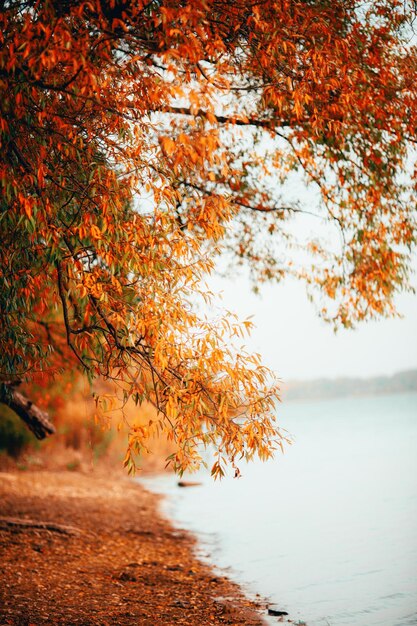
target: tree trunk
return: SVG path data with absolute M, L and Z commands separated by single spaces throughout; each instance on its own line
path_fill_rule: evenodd
M 34 404 L 24 395 L 15 389 L 15 385 L 4 385 L 6 392 L 2 394 L 1 401 L 14 411 L 26 424 L 38 439 L 43 439 L 56 432 L 55 428 L 49 418 L 49 415 Z

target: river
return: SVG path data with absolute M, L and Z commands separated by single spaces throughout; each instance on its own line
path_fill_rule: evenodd
M 417 624 L 417 393 L 373 397 L 341 398 L 325 401 L 284 403 L 278 407 L 278 422 L 294 436 L 294 443 L 272 461 L 265 463 L 255 462 L 241 467 L 242 477 L 213 482 L 207 471 L 191 478 L 202 482 L 202 486 L 179 489 L 175 476 L 167 475 L 141 480 L 152 490 L 164 494 L 163 511 L 178 525 L 195 533 L 199 539 L 201 550 L 210 561 L 254 594 L 258 593 L 289 613 L 290 620 L 310 626 L 409 626 Z

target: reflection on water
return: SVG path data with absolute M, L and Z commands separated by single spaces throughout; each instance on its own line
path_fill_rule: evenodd
M 166 476 L 144 481 L 151 489 L 168 494 L 163 508 L 178 524 L 195 532 L 214 563 L 221 567 L 231 567 L 233 577 L 288 611 L 292 620 L 303 620 L 310 626 L 344 625 L 367 626 L 409 626 L 417 624 L 417 393 L 370 398 L 352 398 L 310 403 L 289 403 L 279 408 L 279 423 L 295 436 L 295 444 L 272 462 L 246 465 L 241 468 L 243 477 L 237 480 L 230 478 L 215 484 L 207 474 L 201 475 L 202 487 L 179 489 L 173 476 Z

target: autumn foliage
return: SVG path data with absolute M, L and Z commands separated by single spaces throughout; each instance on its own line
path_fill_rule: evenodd
M 214 444 L 220 454 L 212 472 L 219 475 L 227 459 L 267 457 L 282 436 L 274 423 L 276 385 L 257 357 L 235 349 L 233 341 L 246 331 L 231 315 L 212 320 L 200 313 L 199 301 L 209 298 L 204 279 L 213 269 L 217 253 L 224 251 L 249 265 L 256 283 L 290 274 L 302 278 L 317 295 L 321 314 L 336 324 L 350 325 L 362 319 L 393 313 L 393 295 L 408 285 L 408 265 L 415 239 L 415 174 L 412 147 L 416 140 L 416 56 L 412 28 L 412 6 L 398 0 L 379 0 L 368 4 L 354 0 L 292 0 L 248 2 L 146 0 L 59 0 L 20 1 L 0 2 L 0 100 L 1 262 L 0 376 L 3 381 L 37 381 L 77 367 L 91 379 L 102 377 L 119 382 L 122 397 L 152 402 L 159 410 L 154 420 L 131 431 L 126 465 L 133 468 L 132 454 L 142 449 L 151 435 L 163 431 L 177 443 L 172 463 L 179 472 L 199 462 L 198 444 Z M 293 217 L 315 214 L 318 236 L 297 241 Z M 297 171 L 312 193 L 284 194 Z M 322 220 L 330 224 L 334 234 L 327 247 L 319 238 Z

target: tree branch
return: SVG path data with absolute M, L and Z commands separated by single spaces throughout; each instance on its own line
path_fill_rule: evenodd
M 67 535 L 77 535 L 82 532 L 77 528 L 72 526 L 59 524 L 51 522 L 17 518 L 11 517 L 0 517 L 0 528 L 13 531 L 16 530 L 42 530 L 51 531 Z
M 205 118 L 209 121 L 214 118 L 219 123 L 224 124 L 228 123 L 240 126 L 252 126 L 262 128 L 268 130 L 273 130 L 277 127 L 289 127 L 291 126 L 290 122 L 283 120 L 278 121 L 274 119 L 263 119 L 242 117 L 236 116 L 237 117 L 219 115 L 199 109 L 198 111 L 194 112 L 188 107 L 183 107 L 165 106 L 152 112 L 168 113 L 180 115 Z
M 24 395 L 15 388 L 16 384 L 2 384 L 3 392 L 0 396 L 0 401 L 6 405 L 11 409 L 25 422 L 28 427 L 35 435 L 39 439 L 43 439 L 56 432 L 56 430 L 50 419 L 48 414 L 37 406 Z
M 77 358 L 86 370 L 90 369 L 78 353 L 72 341 L 70 334 L 74 332 L 70 326 L 67 303 L 65 297 L 64 287 L 63 284 L 62 269 L 59 263 L 57 261 L 56 266 L 57 270 L 58 286 L 58 290 L 62 305 L 65 326 L 67 339 L 67 343 Z

